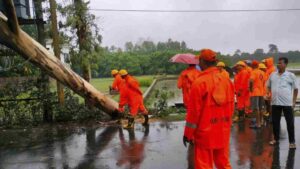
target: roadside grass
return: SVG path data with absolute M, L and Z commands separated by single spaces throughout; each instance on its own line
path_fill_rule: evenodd
M 181 121 L 185 120 L 186 114 L 184 113 L 178 113 L 174 114 L 171 114 L 167 116 L 162 117 L 159 119 L 166 121 Z
M 300 62 L 293 62 L 288 64 L 288 68 L 298 68 L 299 70 L 300 66 Z
M 119 95 L 109 95 L 109 87 L 110 86 L 112 85 L 114 79 L 112 77 L 110 78 L 93 78 L 90 83 L 98 90 L 105 94 L 106 95 L 108 95 L 112 98 L 117 101 L 119 101 Z M 154 75 L 147 75 L 143 76 L 134 76 L 139 82 L 141 85 L 141 89 L 144 93 L 153 81 L 155 77 Z M 53 80 L 50 85 L 51 91 L 55 91 L 56 89 L 56 84 L 54 80 Z M 84 101 L 84 99 L 80 96 L 78 94 L 74 93 L 74 96 L 78 97 L 80 102 L 83 103 Z

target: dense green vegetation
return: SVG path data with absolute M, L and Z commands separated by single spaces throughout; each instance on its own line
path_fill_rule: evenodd
M 89 10 L 89 1 L 78 0 L 66 3 L 59 4 L 58 11 L 61 18 L 59 23 L 60 39 L 60 43 L 69 46 L 70 50 L 70 58 L 66 59 L 72 69 L 88 81 L 99 90 L 108 94 L 108 87 L 112 84 L 112 80 L 110 73 L 112 69 L 126 69 L 139 80 L 143 92 L 149 87 L 153 80 L 154 76 L 164 74 L 177 75 L 187 66 L 183 64 L 174 64 L 169 62 L 170 58 L 179 53 L 189 53 L 198 54 L 201 46 L 197 49 L 190 49 L 184 41 L 178 41 L 170 39 L 162 42 L 154 42 L 150 40 L 141 40 L 137 43 L 129 42 L 125 43 L 123 48 L 113 46 L 105 47 L 101 46 L 102 37 L 99 33 L 99 25 L 95 24 L 97 19 Z M 32 82 L 27 82 L 20 86 L 9 85 L 0 89 L 0 98 L 8 101 L 0 102 L 0 124 L 5 126 L 18 125 L 37 124 L 46 120 L 42 118 L 46 111 L 52 112 L 52 115 L 55 121 L 67 121 L 91 119 L 99 119 L 101 110 L 87 108 L 83 103 L 83 99 L 75 94 L 71 90 L 66 90 L 65 98 L 66 102 L 64 106 L 59 106 L 57 100 L 56 85 L 51 83 L 51 93 L 46 92 L 42 86 L 49 83 L 45 80 L 40 80 L 45 74 L 41 73 L 40 69 L 30 63 L 30 61 L 22 59 L 19 55 L 3 46 L 0 45 L 0 77 L 24 77 L 29 76 L 39 80 Z M 268 52 L 261 49 L 256 49 L 253 53 L 249 53 L 238 50 L 232 55 L 225 55 L 219 52 L 217 57 L 231 67 L 238 60 L 254 59 L 261 60 L 272 55 L 276 61 L 278 57 L 283 56 L 289 58 L 291 63 L 290 67 L 295 68 L 300 67 L 300 51 L 295 51 L 281 52 L 276 45 L 270 43 Z M 164 88 L 163 91 L 156 91 L 153 97 L 149 99 L 153 104 L 155 109 L 154 114 L 160 117 L 167 117 L 176 111 L 168 108 L 166 100 L 170 96 Z M 36 25 L 25 25 L 21 28 L 34 38 L 37 39 L 37 32 Z M 52 38 L 49 21 L 46 21 L 46 38 Z M 49 15 L 46 8 L 45 13 L 45 19 Z M 112 98 L 119 100 L 117 95 Z M 185 117 L 181 113 L 179 117 Z M 16 99 L 26 99 L 17 101 Z M 49 104 L 49 108 L 44 106 Z
M 124 50 L 117 48 L 113 46 L 109 48 L 107 47 L 103 49 L 101 56 L 99 60 L 98 69 L 94 69 L 92 72 L 93 77 L 105 77 L 110 76 L 110 70 L 115 69 L 127 69 L 131 73 L 135 75 L 146 75 L 169 74 L 179 74 L 187 65 L 170 63 L 169 60 L 171 57 L 179 53 L 192 53 L 196 54 L 199 52 L 188 48 L 187 47 L 185 42 L 174 41 L 170 38 L 168 41 L 155 43 L 151 41 L 144 41 L 134 44 L 131 42 L 126 42 Z M 222 56 L 219 57 L 229 63 L 229 59 L 227 59 Z
M 131 42 L 126 42 L 124 51 L 123 49 L 114 47 L 106 47 L 96 50 L 93 56 L 96 57 L 91 68 L 92 77 L 97 78 L 110 77 L 110 71 L 113 69 L 127 69 L 132 75 L 146 75 L 169 74 L 178 74 L 187 66 L 182 64 L 174 64 L 169 62 L 169 59 L 176 54 L 181 53 L 192 53 L 196 54 L 199 52 L 188 48 L 187 47 L 184 41 L 180 42 L 169 39 L 168 41 L 155 43 L 151 41 L 144 41 L 134 44 Z M 270 56 L 274 57 L 275 61 L 280 57 L 287 57 L 290 61 L 290 67 L 300 67 L 300 51 L 296 51 L 280 52 L 275 44 L 276 50 L 274 50 L 274 45 L 270 45 L 270 49 L 266 52 L 262 49 L 257 49 L 252 53 L 248 53 L 238 50 L 232 55 L 225 55 L 218 53 L 220 60 L 224 61 L 227 65 L 231 66 L 239 60 L 261 60 Z M 15 54 L 11 57 L 1 57 L 0 62 L 0 76 L 5 77 L 15 76 L 34 75 L 38 74 L 38 69 Z M 75 61 L 77 56 L 71 52 L 71 58 L 69 61 L 73 70 L 82 75 L 82 73 L 79 62 Z
M 44 122 L 44 111 L 51 112 L 54 121 L 58 122 L 75 121 L 83 121 L 91 119 L 102 120 L 110 118 L 104 113 L 100 110 L 96 108 L 91 109 L 87 107 L 80 101 L 78 97 L 75 97 L 73 92 L 69 90 L 65 90 L 65 106 L 60 106 L 58 102 L 57 97 L 56 91 L 50 92 L 46 95 L 40 91 L 41 85 L 40 79 L 25 81 L 20 84 L 8 84 L 0 90 L 0 126 L 10 127 L 17 126 L 28 126 L 37 125 Z M 45 104 L 47 104 L 47 109 L 44 108 Z

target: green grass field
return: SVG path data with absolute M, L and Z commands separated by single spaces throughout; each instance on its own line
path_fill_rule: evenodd
M 95 88 L 103 93 L 108 95 L 109 93 L 109 86 L 111 86 L 113 82 L 113 78 L 95 78 L 91 80 L 91 83 Z M 156 76 L 150 75 L 146 75 L 148 76 L 135 76 L 136 79 L 140 82 L 141 86 L 141 89 L 144 93 L 147 89 L 151 84 L 155 77 Z M 113 95 L 112 98 L 117 101 L 119 100 L 119 96 L 117 95 Z M 52 83 L 51 86 L 51 90 L 56 90 L 55 83 Z M 79 97 L 81 103 L 82 102 L 85 100 L 82 97 L 76 94 L 77 97 Z
M 300 62 L 296 62 L 294 63 L 290 63 L 288 64 L 288 68 L 298 68 L 299 70 L 300 66 Z
M 93 79 L 92 78 L 91 83 L 95 88 L 104 93 L 108 93 L 109 91 L 109 86 L 112 85 L 113 81 L 113 78 L 95 78 L 97 79 Z M 154 76 L 150 75 L 148 76 L 138 76 L 134 77 L 141 83 L 144 81 L 148 81 L 152 83 L 152 82 L 154 78 Z M 150 86 L 145 86 L 141 85 L 142 92 L 143 91 L 144 91 Z

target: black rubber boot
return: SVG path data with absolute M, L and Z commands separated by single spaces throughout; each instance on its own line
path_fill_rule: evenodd
M 134 129 L 134 118 L 133 117 L 129 117 L 128 120 L 128 125 L 123 128 L 125 129 Z
M 243 121 L 245 117 L 243 116 L 245 116 L 245 112 L 242 110 L 240 110 L 238 111 L 239 121 Z
M 145 126 L 148 126 L 149 124 L 149 116 L 147 115 L 143 115 L 144 117 L 144 123 L 141 125 Z

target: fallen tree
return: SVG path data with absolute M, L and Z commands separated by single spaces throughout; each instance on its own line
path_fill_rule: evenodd
M 106 96 L 94 87 L 65 65 L 57 58 L 44 47 L 32 38 L 27 34 L 20 28 L 16 14 L 14 5 L 12 0 L 3 1 L 5 10 L 4 14 L 0 13 L 0 43 L 12 49 L 18 53 L 27 60 L 45 71 L 52 77 L 63 84 L 71 89 L 76 93 L 88 100 L 92 104 L 98 107 L 105 112 L 109 114 L 116 112 L 118 106 L 117 102 Z

